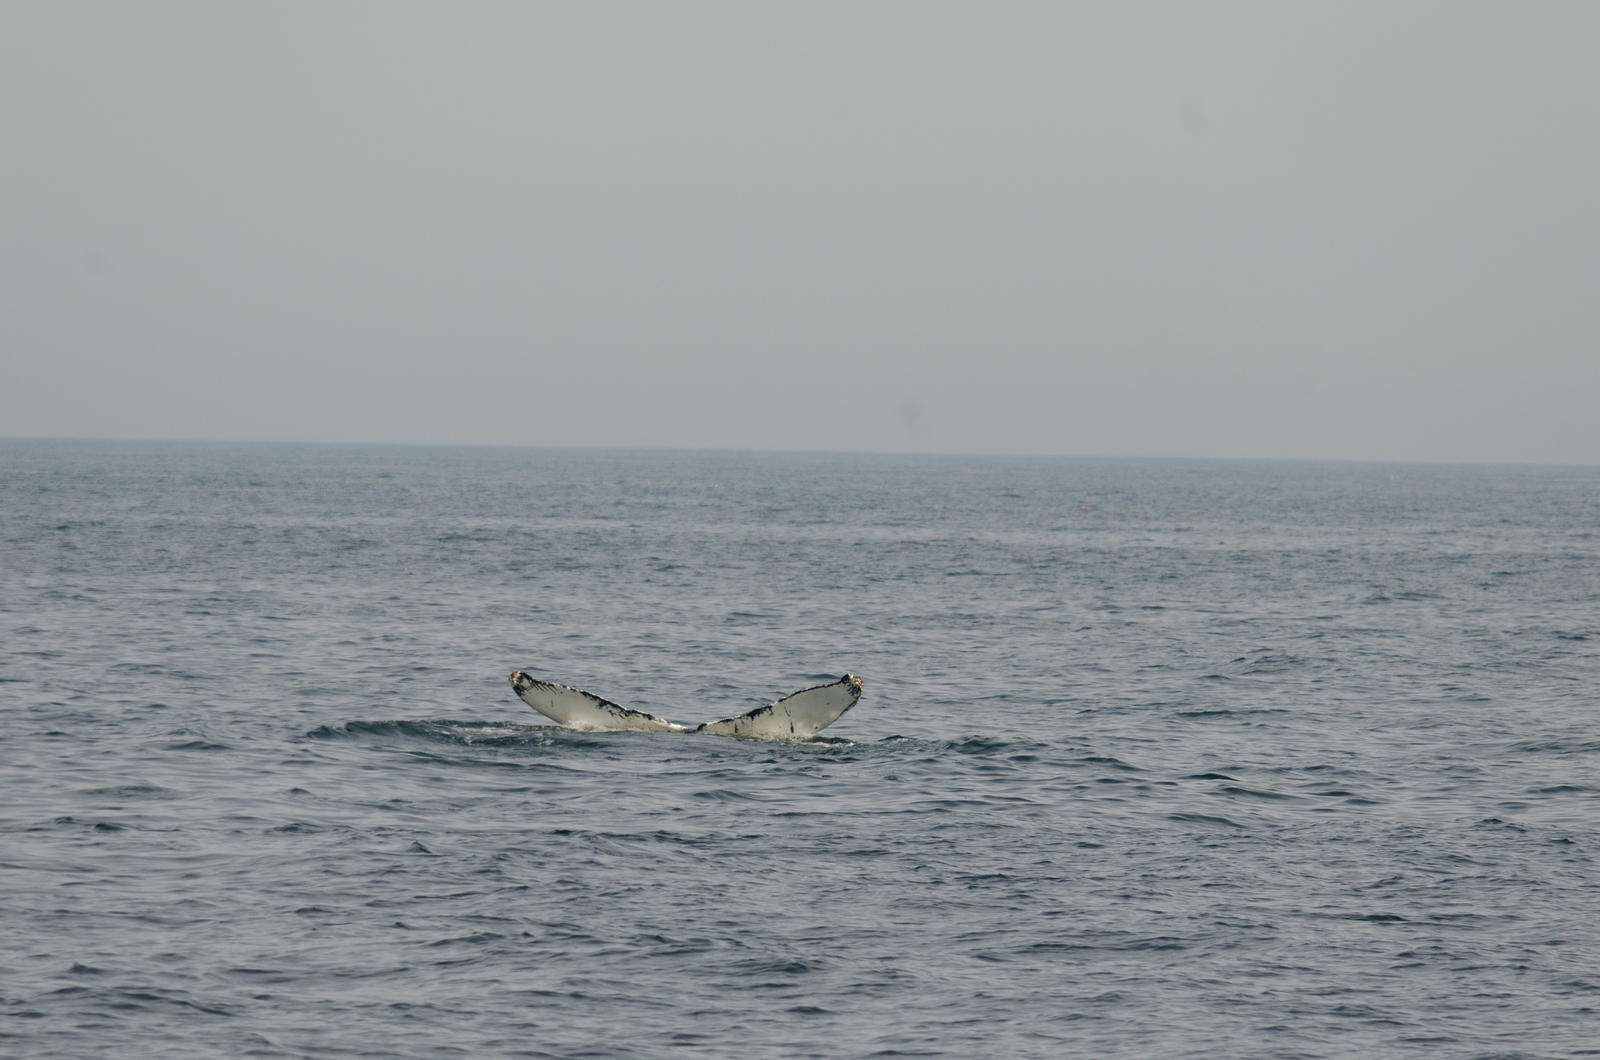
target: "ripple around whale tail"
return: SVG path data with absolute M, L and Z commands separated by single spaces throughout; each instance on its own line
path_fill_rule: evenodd
M 691 732 L 765 739 L 808 739 L 841 717 L 859 701 L 863 686 L 860 677 L 848 673 L 835 682 L 802 690 L 738 716 L 691 727 L 652 714 L 627 708 L 583 690 L 556 683 L 537 680 L 518 669 L 508 677 L 519 697 L 533 709 L 569 728 L 590 731 L 631 730 L 662 732 Z

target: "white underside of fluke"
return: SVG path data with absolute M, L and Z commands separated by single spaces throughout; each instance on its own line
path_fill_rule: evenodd
M 863 690 L 860 677 L 848 673 L 835 682 L 806 689 L 738 716 L 697 726 L 680 724 L 649 713 L 629 709 L 585 691 L 557 683 L 538 680 L 519 670 L 510 674 L 510 682 L 520 698 L 536 711 L 569 728 L 587 731 L 635 730 L 657 732 L 692 732 L 753 738 L 794 740 L 810 738 L 834 722 L 857 703 Z

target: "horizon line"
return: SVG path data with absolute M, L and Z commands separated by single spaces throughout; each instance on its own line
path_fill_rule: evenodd
M 0 435 L 0 441 L 186 445 L 298 446 L 393 448 L 517 449 L 579 452 L 687 453 L 708 454 L 924 457 L 982 459 L 1012 459 L 1266 463 L 1408 465 L 1563 468 L 1583 469 L 1600 467 L 1600 463 L 1514 459 L 1483 459 L 1428 457 L 1249 456 L 1241 455 L 1061 452 L 988 451 L 885 449 L 803 449 L 647 444 L 625 445 L 596 445 L 513 442 L 468 442 L 324 439 L 58 435 Z

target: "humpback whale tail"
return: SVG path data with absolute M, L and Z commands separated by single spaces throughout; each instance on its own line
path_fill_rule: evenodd
M 588 692 L 557 683 L 540 681 L 517 669 L 508 678 L 518 696 L 533 709 L 567 727 L 588 731 L 633 730 L 660 732 L 690 732 L 770 739 L 805 739 L 817 734 L 858 703 L 863 687 L 860 677 L 847 673 L 837 681 L 802 690 L 741 715 L 696 726 L 683 725 L 652 714 L 627 708 Z

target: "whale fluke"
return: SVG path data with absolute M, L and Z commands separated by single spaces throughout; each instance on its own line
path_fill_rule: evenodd
M 702 724 L 692 731 L 711 734 L 776 739 L 803 739 L 811 737 L 834 722 L 858 702 L 863 690 L 862 680 L 854 674 L 846 674 L 839 681 L 798 691 L 773 703 L 732 718 Z
M 520 698 L 540 713 L 568 727 L 587 731 L 636 730 L 660 732 L 685 732 L 690 728 L 651 714 L 624 707 L 583 690 L 556 683 L 536 680 L 518 669 L 509 676 L 510 683 Z
M 691 732 L 768 739 L 806 739 L 826 728 L 856 704 L 862 693 L 862 679 L 848 673 L 835 682 L 808 688 L 738 716 L 693 727 L 625 707 L 585 691 L 557 683 L 538 680 L 519 670 L 510 674 L 509 681 L 520 698 L 538 712 L 567 727 L 587 731 L 633 730 L 659 732 Z

